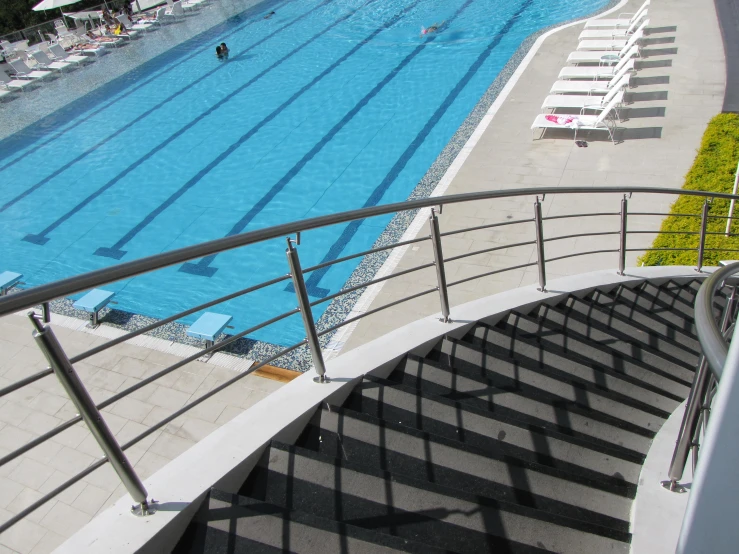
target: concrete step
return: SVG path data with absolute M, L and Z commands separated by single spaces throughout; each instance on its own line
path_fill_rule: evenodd
M 700 352 L 699 348 L 694 349 L 668 339 L 653 329 L 654 325 L 652 320 L 642 325 L 635 321 L 624 321 L 603 310 L 601 306 L 594 301 L 583 301 L 571 296 L 564 305 L 553 308 L 562 314 L 569 320 L 574 320 L 601 332 L 609 334 L 629 344 L 633 344 L 634 348 L 631 355 L 647 361 L 654 357 L 656 364 L 665 359 L 671 365 L 686 368 L 691 378 L 699 362 Z
M 568 355 L 575 354 L 621 373 L 626 374 L 669 394 L 674 398 L 680 400 L 684 399 L 689 392 L 690 382 L 681 380 L 666 372 L 653 367 L 622 352 L 625 348 L 611 348 L 609 343 L 599 343 L 588 336 L 563 328 L 555 322 L 513 312 L 505 323 L 499 323 L 500 328 L 509 325 L 537 340 L 545 348 L 557 347 Z
M 625 325 L 632 325 L 642 330 L 657 334 L 665 340 L 689 352 L 699 352 L 700 348 L 697 338 L 691 330 L 692 326 L 689 320 L 684 319 L 681 327 L 667 321 L 659 315 L 662 309 L 644 295 L 640 296 L 629 289 L 622 288 L 609 294 L 601 291 L 594 291 L 588 298 L 591 307 L 610 318 L 619 320 Z M 640 298 L 644 301 L 640 304 L 636 300 Z
M 625 448 L 625 456 L 646 455 L 653 435 L 646 436 L 623 430 L 614 425 L 593 419 L 569 410 L 564 402 L 558 403 L 552 399 L 544 399 L 543 395 L 527 394 L 532 388 L 509 382 L 503 383 L 501 378 L 493 379 L 480 375 L 473 379 L 469 378 L 457 368 L 467 365 L 468 374 L 479 370 L 479 366 L 456 358 L 451 365 L 443 361 L 408 356 L 389 378 L 391 380 L 493 413 L 498 413 L 509 418 L 521 421 L 523 425 L 532 425 L 598 444 L 609 449 Z M 492 367 L 493 372 L 500 361 L 485 355 L 486 366 Z M 465 352 L 459 352 L 463 357 Z
M 398 551 L 419 554 L 442 554 L 446 552 L 429 545 L 421 544 L 364 528 L 319 517 L 310 513 L 291 510 L 262 501 L 213 489 L 196 517 L 190 525 L 174 550 L 173 554 L 202 554 L 239 553 L 274 554 L 287 552 L 311 554 L 318 552 L 346 552 L 368 554 L 390 554 Z
M 687 363 L 677 360 L 671 356 L 644 346 L 639 342 L 640 338 L 623 334 L 613 330 L 608 330 L 593 319 L 583 321 L 579 314 L 568 309 L 549 306 L 541 306 L 537 315 L 537 320 L 544 323 L 546 330 L 560 330 L 563 336 L 585 342 L 593 349 L 649 368 L 654 372 L 664 377 L 689 386 L 692 381 L 694 370 Z
M 668 283 L 659 287 L 647 282 L 633 290 L 623 287 L 605 294 L 615 299 L 619 302 L 633 307 L 646 313 L 656 320 L 660 320 L 690 336 L 697 344 L 697 338 L 693 321 L 693 311 L 696 292 L 703 280 L 698 280 L 685 285 L 680 285 L 673 283 Z M 718 319 L 726 300 L 725 291 L 719 291 L 714 298 L 714 314 Z M 690 343 L 691 348 L 699 350 L 699 345 Z
M 439 346 L 426 356 L 426 360 L 444 368 L 454 368 L 455 372 L 474 380 L 487 379 L 493 386 L 506 390 L 514 390 L 523 395 L 572 412 L 628 430 L 651 439 L 670 413 L 632 402 L 624 403 L 628 398 L 622 395 L 613 394 L 573 380 L 565 373 L 551 374 L 529 369 L 516 359 L 492 354 L 480 345 L 475 345 L 466 340 L 445 339 Z
M 512 359 L 520 366 L 549 375 L 554 378 L 593 389 L 623 403 L 663 418 L 669 416 L 681 400 L 675 395 L 665 395 L 662 390 L 620 370 L 595 363 L 587 357 L 578 355 L 547 342 L 543 342 L 536 336 L 504 323 L 493 327 L 485 325 L 476 325 L 462 340 L 497 357 Z
M 573 480 L 571 475 L 539 464 L 527 462 L 508 456 L 489 453 L 459 442 L 339 407 L 328 406 L 319 411 L 298 445 L 313 449 L 326 456 L 340 458 L 396 474 L 407 475 L 446 487 L 560 515 L 628 534 L 631 502 L 629 498 L 591 487 L 582 479 Z
M 633 495 L 644 457 L 624 456 L 624 449 L 608 449 L 588 441 L 531 425 L 522 425 L 520 421 L 511 420 L 483 410 L 390 381 L 369 377 L 356 387 L 343 406 L 388 421 L 431 433 L 491 452 L 506 455 L 558 469 L 600 483 L 602 488 L 616 494 Z
M 621 540 L 589 532 L 590 525 L 567 521 L 563 517 L 509 504 L 447 488 L 409 477 L 369 469 L 345 460 L 329 458 L 302 448 L 272 442 L 269 452 L 268 465 L 263 471 L 265 501 L 287 509 L 309 512 L 321 517 L 461 553 L 476 553 L 484 551 L 502 551 L 514 553 L 528 553 L 553 551 L 588 554 L 595 552 L 629 553 L 628 534 Z

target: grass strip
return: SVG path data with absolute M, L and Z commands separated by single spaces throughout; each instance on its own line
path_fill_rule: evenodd
M 686 176 L 683 189 L 727 193 L 732 192 L 739 155 L 739 114 L 723 113 L 714 117 L 709 123 L 702 139 L 701 145 L 692 167 Z M 652 248 L 692 248 L 696 251 L 679 251 L 673 252 L 651 251 L 639 258 L 638 263 L 649 266 L 662 265 L 696 265 L 699 235 L 684 235 L 679 233 L 700 231 L 700 217 L 679 217 L 670 215 L 662 222 L 661 231 L 678 234 L 660 234 L 654 241 Z M 707 235 L 704 266 L 717 265 L 721 259 L 739 259 L 739 252 L 728 252 L 727 250 L 739 249 L 739 236 L 725 237 L 726 219 L 709 218 L 707 232 L 721 234 Z M 704 198 L 681 195 L 671 207 L 669 214 L 701 214 Z M 730 200 L 714 199 L 710 205 L 709 216 L 728 216 Z M 730 233 L 739 233 L 739 202 L 736 202 Z

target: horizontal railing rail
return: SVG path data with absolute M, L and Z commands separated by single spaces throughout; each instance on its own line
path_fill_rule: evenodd
M 200 304 L 134 329 L 70 357 L 57 347 L 53 329 L 34 316 L 37 342 L 51 365 L 0 389 L 1 398 L 53 374 L 59 378 L 76 406 L 85 408 L 85 422 L 113 459 L 106 457 L 81 471 L 0 526 L 2 532 L 108 461 L 112 461 L 120 478 L 139 505 L 139 513 L 147 512 L 146 491 L 123 453 L 126 449 L 254 371 L 300 348 L 307 348 L 319 382 L 327 381 L 322 349 L 331 334 L 341 328 L 398 305 L 432 294 L 439 294 L 442 322 L 452 321 L 448 289 L 473 281 L 509 272 L 537 267 L 539 290 L 546 291 L 546 264 L 576 257 L 618 253 L 618 273 L 623 275 L 627 252 L 670 251 L 692 251 L 698 254 L 697 270 L 701 269 L 704 253 L 713 251 L 735 252 L 731 249 L 706 248 L 705 237 L 721 233 L 707 232 L 708 208 L 706 203 L 700 214 L 676 214 L 680 217 L 701 218 L 701 231 L 678 232 L 643 229 L 628 231 L 628 215 L 666 217 L 666 213 L 643 211 L 628 212 L 627 206 L 632 194 L 687 195 L 709 198 L 735 199 L 739 197 L 725 194 L 646 187 L 554 187 L 480 192 L 422 199 L 371 207 L 274 226 L 199 244 L 128 262 L 13 293 L 0 298 L 0 316 L 18 312 L 100 286 L 230 250 L 280 238 L 287 238 L 287 272 Z M 297 306 L 206 346 L 99 402 L 92 403 L 81 379 L 76 376 L 74 365 L 120 344 L 209 308 L 268 288 L 281 283 L 291 283 L 296 294 Z M 298 314 L 302 318 L 306 338 L 290 346 L 278 347 L 248 369 L 188 403 L 120 447 L 105 431 L 102 410 L 198 359 L 224 350 L 237 341 Z M 371 248 L 302 268 L 298 254 L 301 233 L 314 229 L 364 220 L 372 217 L 416 211 L 430 207 L 428 233 Z M 425 245 L 429 241 L 433 258 L 403 269 L 380 274 L 358 283 L 353 281 L 339 290 L 313 300 L 309 298 L 304 275 L 336 265 L 414 245 Z M 435 270 L 435 287 L 424 281 L 406 294 L 382 305 L 350 314 L 338 322 L 328 320 L 319 328 L 313 320 L 312 308 L 388 281 L 431 269 Z M 514 219 L 441 232 L 436 208 L 455 204 L 527 196 L 534 200 L 532 217 Z M 543 215 L 541 203 L 548 194 L 623 194 L 620 211 Z M 465 233 L 469 234 L 525 225 L 526 237 L 520 237 L 519 226 L 514 229 L 515 242 L 499 241 L 500 237 L 483 241 L 484 247 L 443 256 L 444 239 Z M 447 283 L 446 266 L 474 257 L 508 250 L 524 253 L 511 259 L 511 265 L 489 266 L 471 275 L 455 275 Z M 660 248 L 627 246 L 627 235 L 661 234 L 700 235 L 697 248 Z M 544 224 L 551 221 L 621 216 L 618 230 L 607 229 L 614 219 L 591 232 L 576 230 L 562 235 L 546 236 Z M 62 422 L 0 458 L 0 468 L 82 421 L 84 416 L 79 415 Z M 584 248 L 547 257 L 544 250 L 564 241 L 618 236 L 618 244 L 593 244 L 595 249 Z
M 107 283 L 114 282 L 240 247 L 323 227 L 399 212 L 431 207 L 492 199 L 525 196 L 576 194 L 580 193 L 599 194 L 629 193 L 696 196 L 707 198 L 738 199 L 739 196 L 723 193 L 651 187 L 542 187 L 538 188 L 478 192 L 420 199 L 370 207 L 283 224 L 210 241 L 119 264 L 43 285 L 0 299 L 0 316 L 33 307 L 47 301 L 81 292 Z

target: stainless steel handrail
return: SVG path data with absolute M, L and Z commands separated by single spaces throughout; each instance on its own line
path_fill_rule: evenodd
M 429 207 L 475 201 L 522 196 L 555 195 L 579 193 L 598 194 L 634 193 L 695 196 L 709 198 L 739 199 L 739 196 L 701 191 L 652 187 L 543 187 L 539 188 L 477 192 L 413 200 L 371 207 L 283 224 L 227 237 L 158 254 L 39 286 L 15 294 L 0 298 L 0 316 L 33 307 L 47 301 L 81 292 L 104 284 L 121 280 L 240 247 L 327 226 L 393 213 Z
M 694 312 L 694 318 L 696 330 L 703 354 L 706 358 L 710 368 L 716 377 L 720 381 L 728 352 L 728 342 L 722 337 L 722 332 L 715 318 L 713 310 L 713 299 L 716 292 L 727 278 L 739 272 L 739 263 L 732 263 L 716 271 L 706 279 L 696 294 Z
M 567 214 L 543 217 L 541 204 L 546 194 L 606 194 L 639 192 L 653 194 L 685 195 L 731 199 L 739 196 L 673 189 L 618 187 L 600 188 L 586 187 L 524 189 L 473 193 L 423 199 L 368 208 L 281 225 L 196 245 L 99 270 L 0 298 L 0 316 L 27 308 L 94 287 L 247 245 L 297 234 L 298 240 L 289 239 L 287 252 L 289 273 L 209 301 L 127 333 L 66 360 L 65 367 L 161 326 L 220 303 L 278 283 L 292 280 L 299 306 L 235 334 L 167 367 L 96 405 L 88 401 L 88 407 L 92 414 L 204 355 L 209 355 L 254 332 L 286 318 L 301 313 L 307 338 L 280 351 L 183 407 L 120 447 L 109 436 L 107 447 L 118 466 L 125 465 L 125 457 L 121 452 L 247 374 L 280 357 L 301 347 L 308 346 L 320 381 L 327 380 L 319 339 L 342 327 L 396 305 L 437 292 L 441 300 L 442 321 L 450 322 L 450 309 L 447 288 L 500 273 L 538 266 L 540 290 L 546 290 L 546 263 L 578 256 L 619 252 L 619 273 L 623 274 L 625 252 L 655 250 L 650 248 L 626 248 L 626 198 L 622 200 L 622 212 Z M 535 196 L 534 217 L 441 232 L 435 210 L 431 210 L 429 235 L 380 246 L 302 269 L 295 244 L 299 244 L 300 233 L 307 230 L 364 219 L 374 216 L 458 203 L 518 196 Z M 433 261 L 354 285 L 310 303 L 303 277 L 306 273 L 354 259 L 427 240 L 431 241 L 434 253 Z M 311 307 L 384 281 L 435 266 L 437 277 L 437 286 L 411 294 L 318 330 L 312 316 Z M 516 224 L 533 224 L 536 240 L 496 246 L 443 258 L 442 237 Z M 445 264 L 480 254 L 536 244 L 537 261 L 496 269 L 446 283 Z M 621 231 L 578 233 L 545 238 L 544 222 L 556 219 L 603 216 L 621 215 Z M 620 235 L 620 248 L 583 251 L 547 258 L 544 254 L 544 244 L 553 241 L 605 235 Z M 0 526 L 2 531 L 108 460 L 107 457 L 84 470 Z M 78 415 L 1 458 L 0 467 L 82 420 Z M 122 480 L 128 483 L 131 495 L 146 508 L 146 492 L 137 489 L 135 472 L 124 469 Z M 50 367 L 0 390 L 0 397 L 52 373 Z M 691 217 L 703 217 L 699 253 L 720 250 L 705 248 L 706 222 L 709 217 L 705 206 L 702 214 L 690 214 Z M 85 417 L 86 422 L 94 434 L 99 435 L 101 430 L 93 417 Z M 53 339 L 53 330 L 36 321 L 40 331 Z M 696 251 L 696 248 L 660 248 L 665 251 Z M 80 381 L 78 395 L 85 396 L 84 386 Z M 669 215 L 635 212 L 631 215 Z
M 733 285 L 731 294 L 724 307 L 720 326 L 715 317 L 714 308 L 714 297 L 718 289 L 724 286 L 728 279 L 739 272 L 739 263 L 733 263 L 716 271 L 704 281 L 696 294 L 694 305 L 694 321 L 702 353 L 701 359 L 693 380 L 678 434 L 673 454 L 668 471 L 668 479 L 662 482 L 663 486 L 674 492 L 686 492 L 686 488 L 679 484 L 684 471 L 688 455 L 692 452 L 694 470 L 697 462 L 701 429 L 706 430 L 714 386 L 720 381 L 729 350 L 728 338 L 733 331 L 735 314 L 734 305 L 738 289 Z M 705 205 L 702 217 L 702 228 L 705 232 L 706 212 Z

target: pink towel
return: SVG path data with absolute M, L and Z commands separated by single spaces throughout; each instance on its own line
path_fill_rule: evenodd
M 567 125 L 572 123 L 577 120 L 577 116 L 568 116 L 562 115 L 546 114 L 545 119 L 560 125 Z

